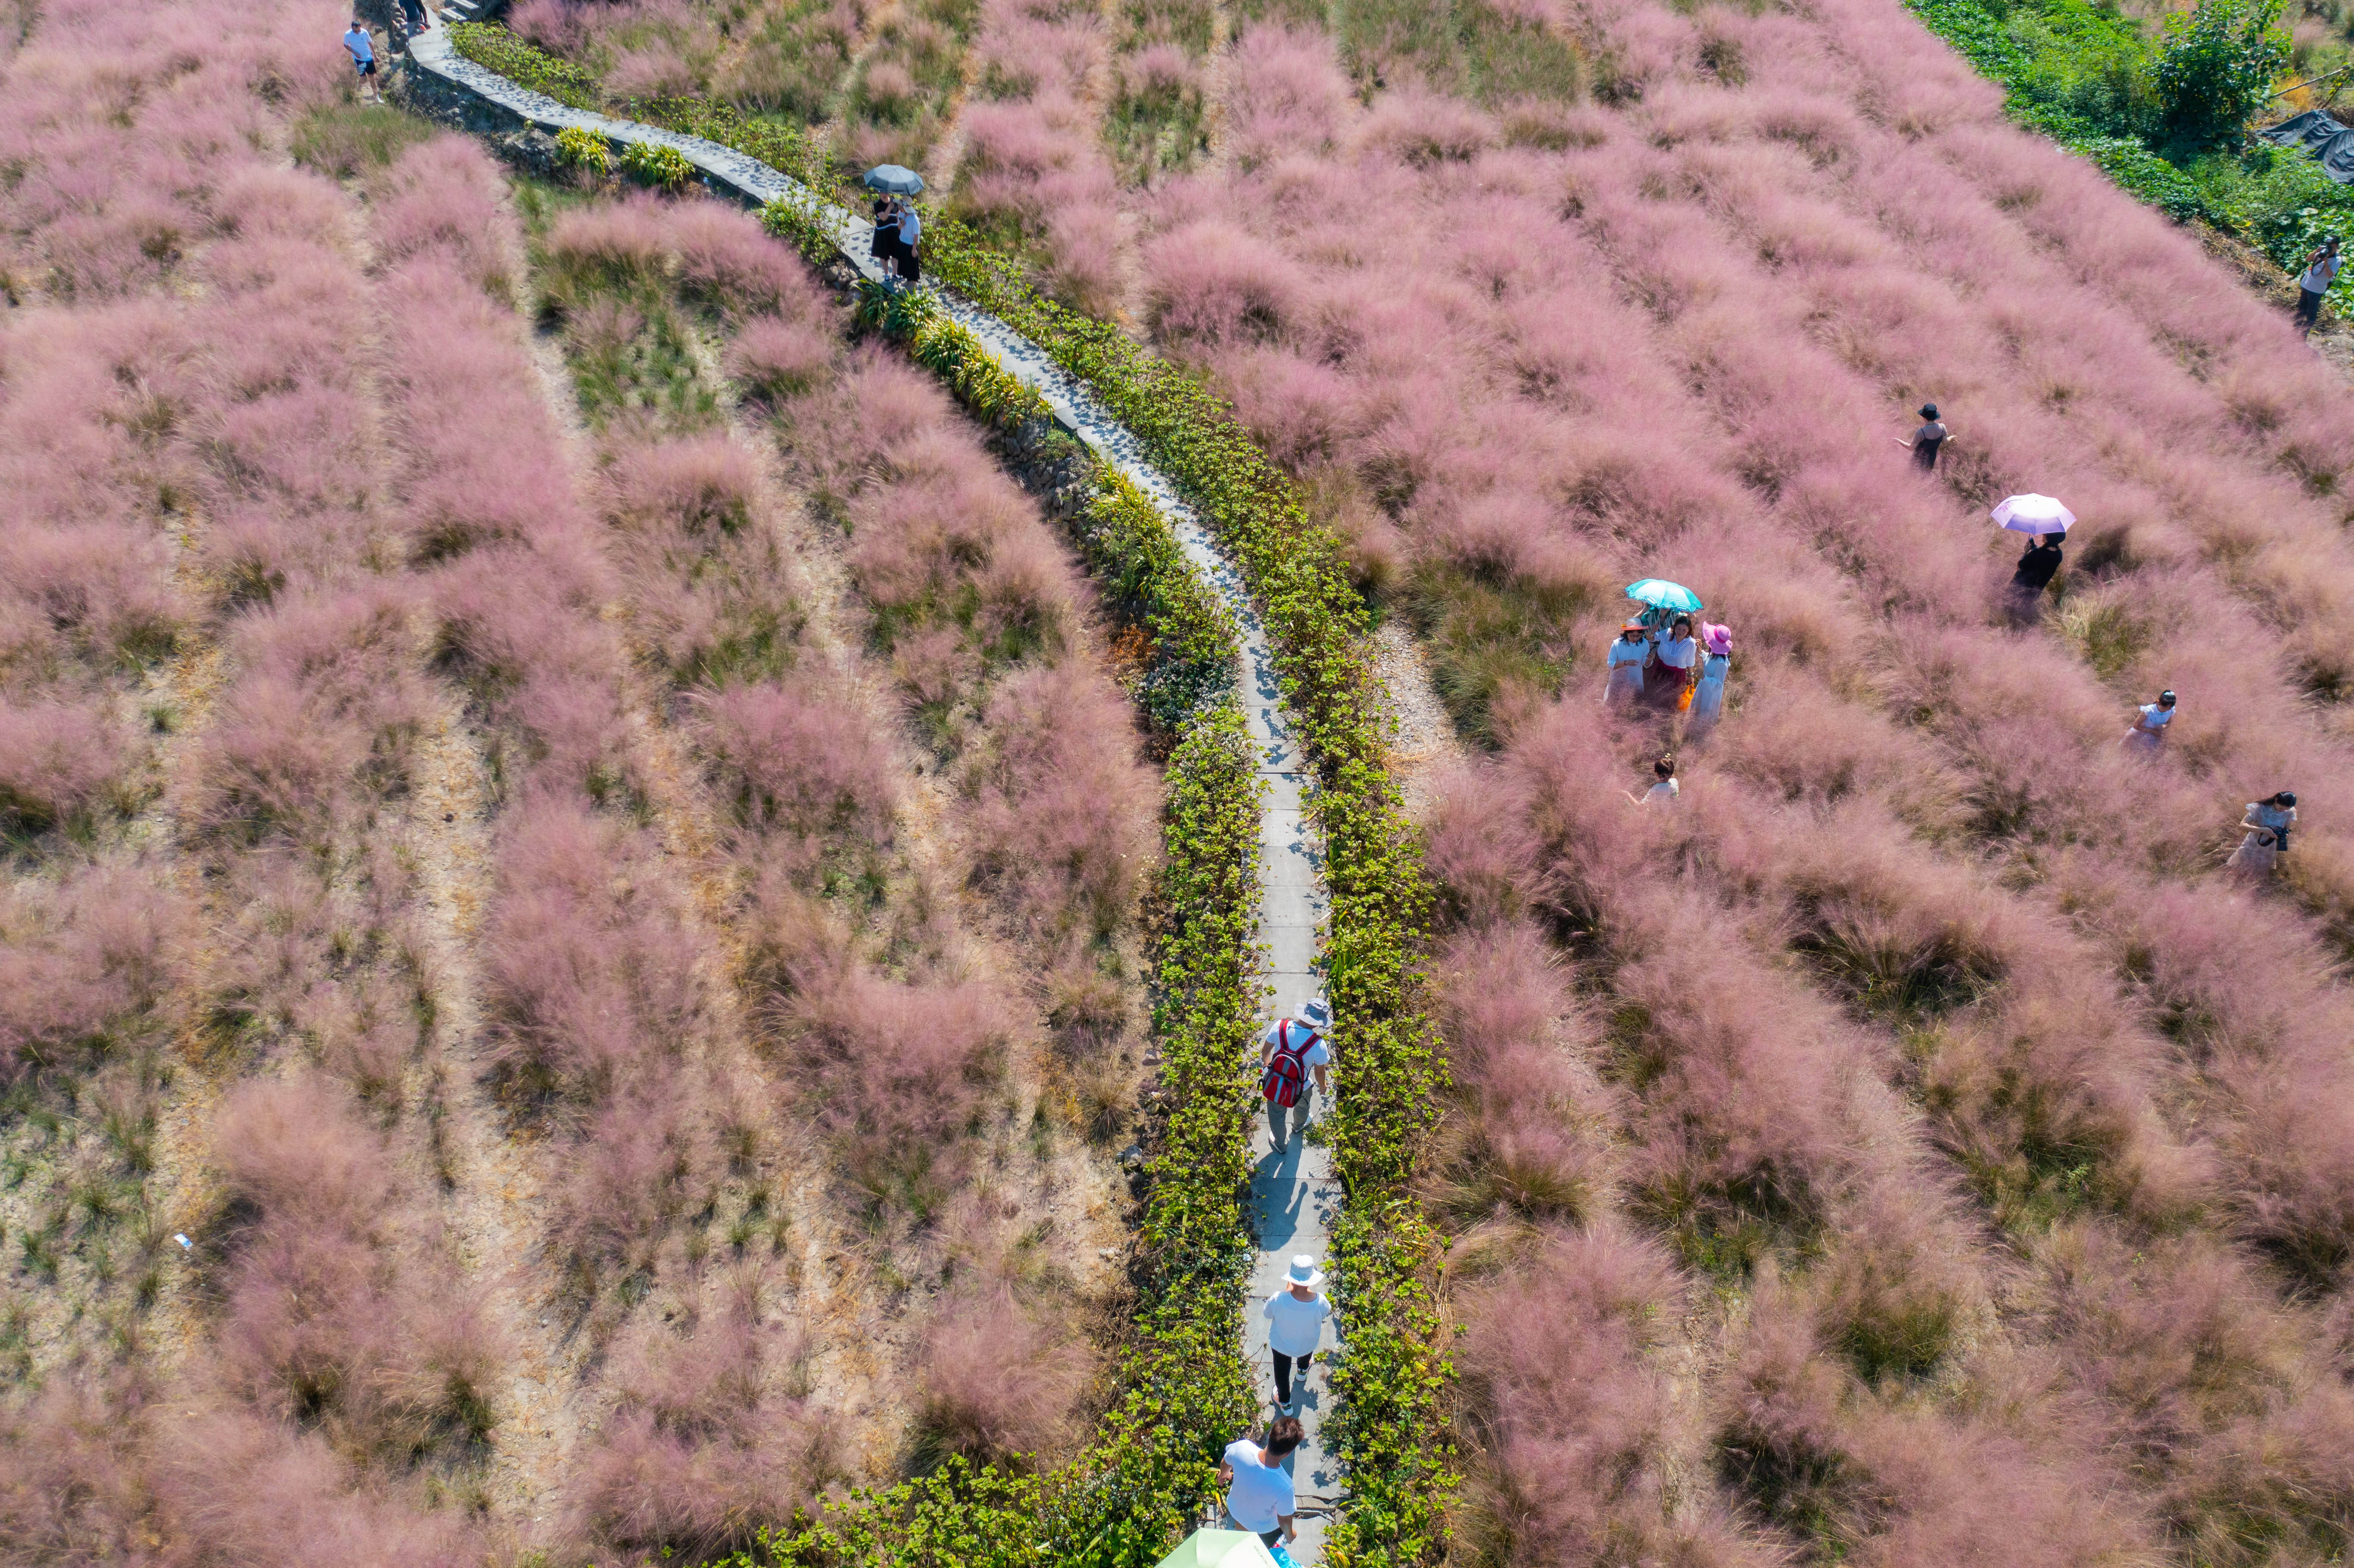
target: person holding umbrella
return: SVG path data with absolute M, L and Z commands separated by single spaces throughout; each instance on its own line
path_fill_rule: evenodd
M 2121 743 L 2121 750 L 2146 756 L 2155 756 L 2162 749 L 2166 728 L 2175 715 L 2177 695 L 2172 690 L 2162 691 L 2155 703 L 2140 705 L 2135 722 Z
M 911 222 L 918 234 L 921 228 L 906 199 L 924 190 L 923 177 L 911 170 L 897 164 L 883 164 L 871 169 L 862 179 L 866 187 L 879 194 L 874 211 L 875 228 L 870 251 L 887 275 L 899 272 L 913 281 L 920 269 L 912 250 L 915 236 L 909 232 Z
M 1988 514 L 2002 529 L 2031 535 L 2031 544 L 2020 558 L 2010 585 L 2011 610 L 2015 620 L 2033 620 L 2041 597 L 2062 564 L 2062 550 L 2067 528 L 2076 523 L 2075 515 L 2055 498 L 2033 493 L 2009 496 Z

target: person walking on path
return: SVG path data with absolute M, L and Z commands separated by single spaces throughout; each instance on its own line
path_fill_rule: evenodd
M 1699 682 L 1695 689 L 1688 716 L 1687 736 L 1694 739 L 1706 734 L 1721 717 L 1728 673 L 1731 643 L 1729 628 L 1721 624 L 1702 622 L 1701 641 L 1705 655 Z
M 922 228 L 920 217 L 912 200 L 899 204 L 898 217 L 899 257 L 904 276 L 911 284 L 921 281 L 921 267 L 918 248 Z
M 1264 1443 L 1246 1436 L 1227 1446 L 1217 1472 L 1217 1483 L 1225 1489 L 1224 1501 L 1226 1522 L 1235 1529 L 1254 1533 L 1272 1551 L 1282 1542 L 1296 1541 L 1297 1494 L 1294 1480 L 1280 1462 L 1304 1441 L 1304 1429 L 1298 1418 L 1281 1414 L 1269 1425 Z
M 1260 1053 L 1263 1097 L 1266 1100 L 1275 1153 L 1282 1154 L 1288 1145 L 1288 1118 L 1303 1134 L 1308 1124 L 1310 1099 L 1308 1080 L 1311 1071 L 1316 1087 L 1330 1096 L 1328 1066 L 1332 1057 L 1326 1035 L 1332 1021 L 1329 1004 L 1319 998 L 1304 1003 L 1295 1017 L 1279 1020 L 1263 1033 Z
M 1606 707 L 1628 707 L 1640 700 L 1644 688 L 1644 666 L 1650 654 L 1650 646 L 1641 621 L 1630 620 L 1623 624 L 1619 637 L 1611 643 L 1607 656 L 1607 678 L 1604 700 Z
M 1662 756 L 1653 766 L 1655 782 L 1640 799 L 1629 792 L 1624 792 L 1630 802 L 1643 807 L 1673 805 L 1680 797 L 1680 786 L 1676 778 L 1677 765 L 1672 756 Z
M 355 16 L 343 41 L 353 58 L 365 99 L 370 102 L 380 101 L 376 84 L 377 70 L 376 60 L 370 36 L 362 19 Z
M 1286 1277 L 1286 1288 L 1269 1295 L 1264 1308 L 1278 1407 L 1288 1410 L 1294 1403 L 1292 1373 L 1296 1363 L 1299 1375 L 1299 1392 L 1306 1395 L 1308 1370 L 1318 1345 L 1324 1322 L 1334 1314 L 1329 1299 L 1317 1288 L 1325 1278 L 1310 1255 L 1296 1255 Z
M 2296 798 L 2293 792 L 2284 790 L 2265 800 L 2248 803 L 2242 825 L 2249 831 L 2227 863 L 2231 870 L 2260 875 L 2271 873 L 2288 848 L 2291 831 L 2296 819 Z
M 2156 702 L 2139 706 L 2134 724 L 2121 742 L 2121 748 L 2129 753 L 2154 756 L 2163 748 L 2166 728 L 2175 715 L 2177 695 L 2172 690 L 2162 691 Z
M 1925 471 L 1934 471 L 1942 444 L 1947 440 L 1948 431 L 1940 419 L 1936 404 L 1927 402 L 1918 411 L 1925 423 L 1909 438 L 1895 438 L 1896 443 L 1912 450 L 1915 465 Z
M 413 37 L 429 29 L 432 25 L 430 16 L 423 0 L 401 0 L 401 8 L 404 16 L 408 35 Z
M 2331 236 L 2306 258 L 2298 282 L 2300 296 L 2295 317 L 2301 336 L 2308 336 L 2316 325 L 2323 301 L 2342 264 L 2339 238 Z

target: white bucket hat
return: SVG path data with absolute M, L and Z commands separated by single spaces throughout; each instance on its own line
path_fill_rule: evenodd
M 1320 1032 L 1329 1030 L 1331 1024 L 1332 1015 L 1329 1004 L 1320 997 L 1303 1003 L 1296 1016 L 1299 1021 Z
M 1312 1287 L 1323 1282 L 1325 1277 L 1316 1266 L 1315 1259 L 1310 1255 L 1295 1255 L 1285 1281 L 1289 1285 L 1299 1285 Z

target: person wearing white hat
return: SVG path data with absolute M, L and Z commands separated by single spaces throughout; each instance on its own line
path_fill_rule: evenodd
M 1323 1325 L 1334 1311 L 1329 1299 L 1317 1288 L 1325 1278 L 1310 1255 L 1294 1255 L 1282 1289 L 1270 1295 L 1264 1308 L 1278 1406 L 1288 1409 L 1293 1404 L 1292 1375 L 1295 1361 L 1299 1372 L 1299 1391 L 1304 1396 L 1309 1368 L 1319 1343 Z
M 1330 1096 L 1328 1067 L 1332 1056 L 1326 1036 L 1331 1025 L 1331 1010 L 1322 999 L 1305 1002 L 1295 1017 L 1278 1020 L 1263 1033 L 1260 1053 L 1263 1097 L 1267 1103 L 1270 1129 L 1275 1151 L 1279 1154 L 1288 1148 L 1289 1113 L 1297 1109 L 1296 1127 L 1304 1132 L 1308 1121 L 1310 1097 L 1307 1079 L 1312 1071 L 1316 1087 Z

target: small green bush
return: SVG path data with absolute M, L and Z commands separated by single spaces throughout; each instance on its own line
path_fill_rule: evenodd
M 610 175 L 612 165 L 611 151 L 604 139 L 581 127 L 567 127 L 557 137 L 557 159 L 560 166 L 600 178 Z
M 664 144 L 632 143 L 626 147 L 620 159 L 620 171 L 636 182 L 658 189 L 673 192 L 684 187 L 698 173 L 693 164 L 676 148 Z

